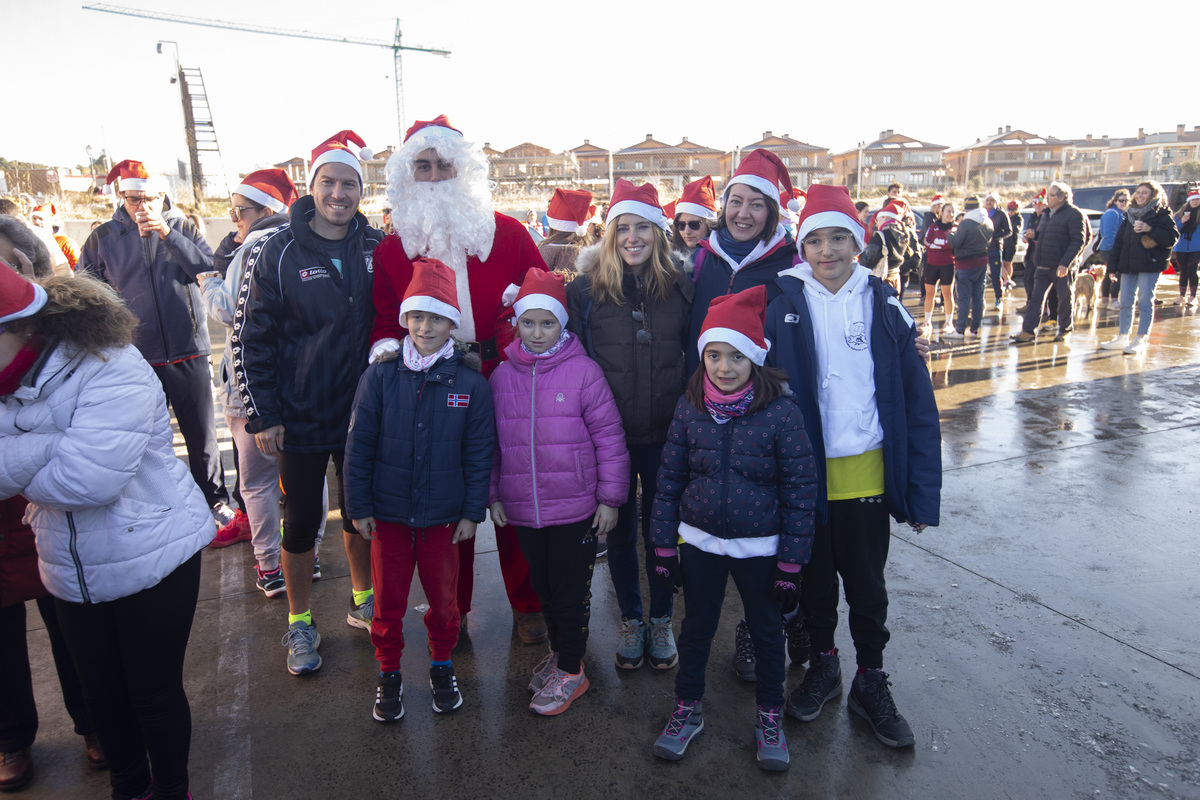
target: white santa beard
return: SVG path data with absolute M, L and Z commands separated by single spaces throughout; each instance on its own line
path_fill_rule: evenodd
M 485 261 L 490 254 L 495 232 L 495 219 L 489 196 L 470 191 L 459 178 L 437 182 L 415 182 L 400 188 L 393 214 L 393 225 L 400 237 L 409 258 L 424 256 L 442 261 L 454 272 L 461 319 L 456 338 L 466 341 L 476 341 L 476 336 L 466 262 L 471 255 Z

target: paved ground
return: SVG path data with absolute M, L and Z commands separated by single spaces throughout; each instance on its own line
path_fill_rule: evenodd
M 589 671 L 593 689 L 560 718 L 537 718 L 526 709 L 528 672 L 544 652 L 513 637 L 489 526 L 480 529 L 476 606 L 456 668 L 467 703 L 453 716 L 435 716 L 429 708 L 419 611 L 411 610 L 405 719 L 389 727 L 370 720 L 376 669 L 367 635 L 344 624 L 350 584 L 340 545 L 322 553 L 326 578 L 314 587 L 312 608 L 323 635 L 323 670 L 304 680 L 287 675 L 279 639 L 285 626 L 283 599 L 268 601 L 252 587 L 250 544 L 204 553 L 203 585 L 186 670 L 193 711 L 192 786 L 196 798 L 222 800 L 392 797 L 632 797 L 1061 798 L 1200 797 L 1200 657 L 1194 625 L 1199 597 L 1196 488 L 1200 475 L 1200 324 L 1191 311 L 1164 305 L 1144 356 L 1098 351 L 1114 331 L 1116 312 L 1100 311 L 1064 344 L 1007 345 L 1016 315 L 988 313 L 981 343 L 936 348 L 931 367 L 943 419 L 945 480 L 942 525 L 918 535 L 894 525 L 889 579 L 893 639 L 886 656 L 898 704 L 917 732 L 915 749 L 888 751 L 840 700 L 810 724 L 786 721 L 793 765 L 787 774 L 763 774 L 753 764 L 753 686 L 737 683 L 729 666 L 738 604 L 731 600 L 710 664 L 705 731 L 678 765 L 658 762 L 649 748 L 670 710 L 673 672 L 617 671 L 610 660 L 619 618 L 605 563 L 597 565 Z M 30 635 L 42 727 L 33 751 L 40 775 L 25 798 L 107 798 L 107 774 L 89 772 L 61 703 L 40 617 L 30 613 Z M 843 670 L 853 669 L 852 647 L 842 623 Z M 789 669 L 789 687 L 797 685 L 803 669 Z

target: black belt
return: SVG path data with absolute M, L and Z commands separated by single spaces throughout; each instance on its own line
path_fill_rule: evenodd
M 476 342 L 470 341 L 462 343 L 467 347 L 469 352 L 473 352 L 479 354 L 482 361 L 490 361 L 498 359 L 500 355 L 495 337 L 482 342 Z

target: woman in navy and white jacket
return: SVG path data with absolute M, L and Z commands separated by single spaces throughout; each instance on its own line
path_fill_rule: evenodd
M 85 701 L 111 766 L 112 798 L 149 797 L 152 768 L 154 798 L 187 798 L 190 713 L 181 673 L 199 588 L 200 552 L 214 537 L 210 512 L 185 463 L 175 456 L 165 398 L 153 370 L 130 343 L 136 320 L 110 288 L 84 275 L 45 279 L 43 289 L 3 267 L 0 280 L 0 498 L 22 493 L 29 501 L 26 519 L 35 532 L 42 581 L 55 598 L 62 630 L 83 685 Z

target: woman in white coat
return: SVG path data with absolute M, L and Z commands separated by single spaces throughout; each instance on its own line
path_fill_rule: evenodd
M 212 538 L 212 522 L 204 499 L 183 462 L 175 456 L 164 395 L 154 373 L 130 342 L 136 320 L 108 287 L 83 275 L 48 278 L 40 286 L 2 267 L 0 285 L 0 499 L 22 493 L 29 502 L 26 519 L 35 532 L 41 580 L 54 597 L 63 633 L 83 684 L 85 702 L 110 763 L 113 798 L 189 798 L 187 768 L 191 726 L 182 670 L 199 588 L 200 552 Z

